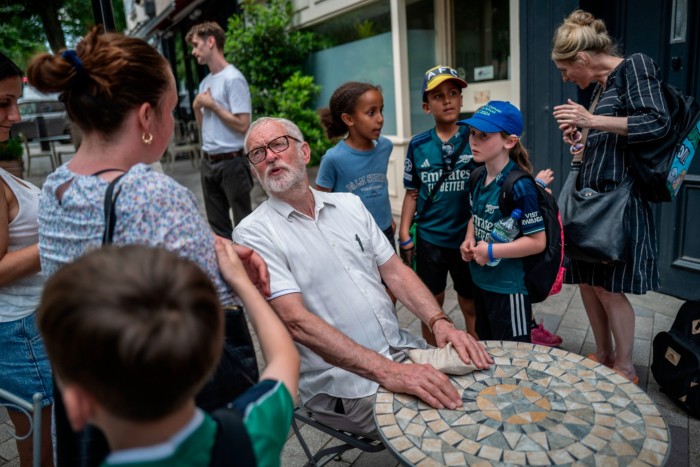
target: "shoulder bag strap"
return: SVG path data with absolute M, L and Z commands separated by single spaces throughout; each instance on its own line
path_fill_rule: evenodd
M 585 145 L 588 135 L 590 131 L 590 128 L 584 128 L 581 132 L 582 137 L 580 143 L 584 149 L 579 153 L 573 155 L 572 165 L 579 166 L 581 165 L 585 151 Z M 603 92 L 604 86 L 599 85 L 597 92 L 594 97 L 589 108 L 589 114 L 590 112 L 592 115 Z
M 240 415 L 235 409 L 227 408 L 218 409 L 212 413 L 212 417 L 217 423 L 217 429 L 215 441 L 212 450 L 210 463 L 210 467 L 238 466 L 247 467 L 252 467 L 256 466 L 256 462 L 251 440 Z
M 117 182 L 126 174 L 121 174 L 110 182 L 106 191 L 104 201 L 105 230 L 104 231 L 102 241 L 102 245 L 109 245 L 113 243 L 113 238 L 116 221 L 116 216 L 115 207 L 116 201 L 121 191 L 121 187 L 114 192 Z
M 418 209 L 414 215 L 414 220 L 419 219 L 421 214 L 426 211 L 433 201 L 435 196 L 443 182 L 445 181 L 452 172 L 445 170 L 437 181 L 433 188 L 429 194 L 427 199 L 419 211 Z M 454 150 L 451 156 L 451 160 L 450 164 L 454 169 L 456 159 L 461 153 L 465 149 L 468 142 L 468 134 L 467 137 L 463 139 L 459 147 Z

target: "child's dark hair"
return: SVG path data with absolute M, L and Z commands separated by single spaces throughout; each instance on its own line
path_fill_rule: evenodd
M 329 108 L 318 109 L 321 122 L 326 129 L 327 136 L 331 139 L 337 138 L 344 135 L 348 132 L 348 128 L 342 119 L 342 114 L 352 114 L 355 110 L 359 98 L 368 91 L 374 90 L 381 93 L 381 87 L 367 83 L 361 82 L 346 82 L 335 90 L 330 99 Z
M 178 409 L 197 393 L 209 377 L 219 360 L 223 344 L 223 314 L 214 285 L 198 265 L 162 248 L 130 245 L 121 247 L 110 246 L 90 252 L 62 268 L 47 281 L 37 315 L 37 322 L 57 378 L 65 384 L 76 384 L 92 395 L 112 415 L 132 421 L 155 421 Z
M 509 157 L 518 165 L 520 169 L 529 174 L 532 174 L 533 170 L 533 166 L 529 160 L 529 156 L 527 151 L 519 138 L 514 147 L 510 149 L 509 153 Z M 507 138 L 511 135 L 504 131 L 499 132 L 503 138 Z

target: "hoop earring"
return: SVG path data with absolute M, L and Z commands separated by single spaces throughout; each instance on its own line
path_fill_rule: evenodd
M 152 143 L 153 139 L 153 135 L 149 132 L 147 137 L 145 132 L 143 133 L 142 134 L 142 142 L 145 144 L 149 145 Z

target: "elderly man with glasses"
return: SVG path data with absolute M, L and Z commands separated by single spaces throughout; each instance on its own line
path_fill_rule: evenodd
M 382 279 L 406 307 L 431 328 L 440 347 L 451 342 L 464 362 L 486 369 L 493 361 L 481 345 L 463 331 L 457 329 L 442 311 L 433 296 L 411 269 L 403 264 L 358 197 L 348 193 L 325 193 L 310 189 L 306 168 L 311 150 L 296 125 L 285 119 L 263 118 L 253 123 L 245 139 L 246 155 L 269 198 L 234 229 L 234 240 L 255 249 L 268 263 L 272 293 L 268 300 L 286 325 L 299 348 L 302 360 L 300 388 L 301 401 L 317 420 L 332 427 L 377 438 L 372 409 L 375 393 L 380 384 L 395 392 L 413 394 L 435 408 L 455 408 L 462 405 L 461 398 L 446 376 L 428 365 L 406 365 L 399 363 L 404 350 L 427 347 L 425 341 L 399 328 L 393 305 L 382 283 Z

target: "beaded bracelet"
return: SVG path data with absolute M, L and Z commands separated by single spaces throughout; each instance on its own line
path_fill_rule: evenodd
M 401 247 L 402 247 L 406 246 L 412 243 L 414 239 L 410 238 L 408 240 L 401 242 L 400 240 L 399 245 Z

